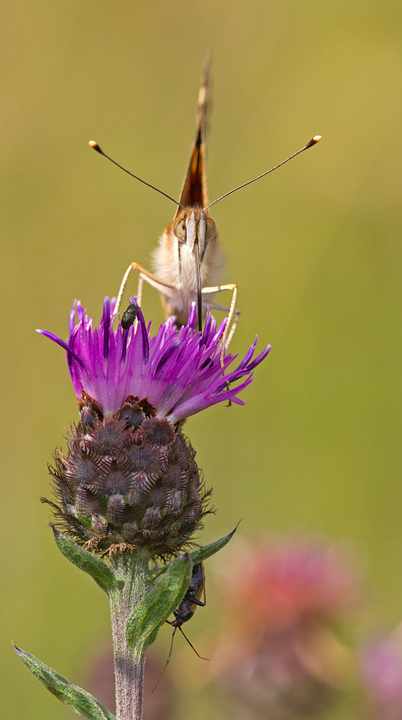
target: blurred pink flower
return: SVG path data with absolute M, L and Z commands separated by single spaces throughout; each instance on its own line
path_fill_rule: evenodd
M 349 651 L 338 639 L 333 628 L 355 604 L 358 596 L 359 577 L 345 551 L 334 545 L 328 545 L 304 538 L 287 538 L 283 540 L 267 541 L 255 547 L 245 542 L 238 543 L 231 563 L 225 565 L 225 578 L 220 582 L 229 621 L 227 631 L 220 639 L 211 664 L 212 674 L 220 687 L 226 690 L 231 715 L 256 720 L 268 717 L 272 720 L 291 720 L 316 714 L 325 707 L 345 680 L 351 666 Z
M 361 655 L 360 668 L 368 699 L 370 718 L 374 720 L 401 720 L 402 716 L 402 627 L 398 627 L 397 630 L 387 636 L 380 637 L 368 644 Z
M 236 565 L 230 569 L 225 586 L 225 595 L 232 611 L 242 616 L 248 614 L 250 623 L 260 627 L 276 629 L 307 621 L 332 620 L 341 616 L 354 605 L 358 592 L 359 577 L 345 551 L 336 545 L 325 545 L 314 540 L 296 537 L 279 540 L 268 540 L 255 547 L 243 543 L 236 553 Z

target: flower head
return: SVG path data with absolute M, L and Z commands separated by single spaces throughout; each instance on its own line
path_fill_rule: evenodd
M 101 324 L 95 329 L 80 303 L 74 303 L 70 317 L 70 336 L 67 342 L 48 332 L 42 333 L 66 349 L 69 368 L 80 407 L 80 423 L 71 428 L 67 438 L 68 452 L 55 454 L 55 466 L 50 469 L 58 504 L 51 503 L 60 526 L 79 542 L 96 551 L 106 551 L 116 545 L 128 545 L 146 552 L 152 557 L 175 554 L 189 542 L 194 532 L 201 527 L 210 493 L 205 491 L 195 459 L 195 452 L 181 431 L 181 420 L 211 405 L 224 400 L 242 403 L 236 395 L 251 382 L 253 370 L 269 352 L 268 347 L 253 361 L 255 343 L 235 370 L 223 374 L 235 358 L 226 354 L 221 365 L 220 348 L 225 322 L 217 329 L 212 316 L 208 313 L 203 333 L 195 332 L 196 311 L 194 306 L 186 326 L 176 329 L 172 318 L 161 326 L 155 336 L 151 336 L 139 307 L 133 302 L 117 328 L 113 329 L 114 303 L 105 298 Z
M 120 324 L 113 330 L 114 312 L 114 300 L 105 297 L 102 317 L 99 327 L 93 328 L 92 319 L 87 316 L 80 302 L 74 302 L 70 317 L 70 336 L 66 343 L 52 333 L 38 330 L 66 349 L 69 368 L 77 397 L 80 400 L 83 391 L 94 399 L 104 414 L 111 415 L 119 409 L 129 395 L 145 399 L 155 408 L 157 419 L 166 418 L 173 424 L 219 402 L 230 400 L 238 404 L 245 404 L 236 396 L 252 382 L 254 368 L 264 359 L 270 350 L 270 345 L 253 360 L 256 341 L 236 368 L 224 374 L 236 358 L 228 353 L 220 363 L 220 345 L 226 324 L 226 319 L 216 329 L 216 323 L 208 310 L 203 333 L 195 332 L 196 309 L 193 305 L 187 324 L 177 330 L 172 317 L 160 326 L 156 334 L 151 338 L 150 325 L 146 326 L 141 309 L 137 308 L 137 322 L 123 330 Z M 79 321 L 75 325 L 75 313 Z
M 231 607 L 240 617 L 244 617 L 244 608 L 249 608 L 248 618 L 256 627 L 274 631 L 291 627 L 297 624 L 307 624 L 328 621 L 332 622 L 348 613 L 356 602 L 359 590 L 359 576 L 344 548 L 333 544 L 326 544 L 312 538 L 292 536 L 265 540 L 257 548 L 244 542 L 237 548 L 236 559 L 236 573 L 229 574 L 227 591 L 231 598 Z
M 238 538 L 233 560 L 226 562 L 220 588 L 224 594 L 225 609 L 228 620 L 227 629 L 218 641 L 217 649 L 211 663 L 211 672 L 231 704 L 231 717 L 236 718 L 252 717 L 256 720 L 269 717 L 278 720 L 299 720 L 322 713 L 350 674 L 351 659 L 348 650 L 337 637 L 336 626 L 355 601 L 358 576 L 350 564 L 348 556 L 336 546 L 319 543 L 308 538 L 288 538 L 273 540 L 254 546 Z

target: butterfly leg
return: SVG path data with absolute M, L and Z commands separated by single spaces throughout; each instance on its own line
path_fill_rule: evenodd
M 208 303 L 209 306 L 215 309 L 221 309 L 228 312 L 228 321 L 222 338 L 221 349 L 221 364 L 223 365 L 224 354 L 228 349 L 238 323 L 240 315 L 240 310 L 236 309 L 237 296 L 238 288 L 236 284 L 227 284 L 213 287 L 202 288 L 202 294 L 211 294 L 225 291 L 226 290 L 232 291 L 232 298 L 229 309 L 221 306 Z
M 138 277 L 137 296 L 137 302 L 139 307 L 142 307 L 142 297 L 143 285 L 144 279 L 143 281 L 143 277 L 140 272 Z
M 175 286 L 172 284 L 161 280 L 150 272 L 137 263 L 135 262 L 130 264 L 125 273 L 119 290 L 115 310 L 117 314 L 120 309 L 123 295 L 129 276 L 132 270 L 138 270 L 140 274 L 139 276 L 138 291 L 138 305 L 141 306 L 142 288 L 144 280 L 161 293 L 168 295 L 170 290 L 174 290 Z
M 227 352 L 232 340 L 240 318 L 241 310 L 236 308 L 234 311 L 232 326 L 229 333 L 226 343 L 226 347 L 225 348 Z M 213 310 L 216 310 L 224 312 L 229 313 L 230 307 L 208 302 L 205 306 Z

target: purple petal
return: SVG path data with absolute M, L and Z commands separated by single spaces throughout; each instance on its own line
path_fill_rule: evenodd
M 105 413 L 115 414 L 129 394 L 145 399 L 156 408 L 158 418 L 166 417 L 173 423 L 217 403 L 230 400 L 235 404 L 244 404 L 238 396 L 253 380 L 253 371 L 269 353 L 270 345 L 252 361 L 256 345 L 256 339 L 243 359 L 235 369 L 230 372 L 229 367 L 237 357 L 226 353 L 221 364 L 221 342 L 227 323 L 226 317 L 219 327 L 208 309 L 203 332 L 196 331 L 197 305 L 193 304 L 187 325 L 176 329 L 173 316 L 159 327 L 155 335 L 151 337 L 151 325 L 146 326 L 142 311 L 138 309 L 137 322 L 124 331 L 119 324 L 115 331 L 113 327 L 115 299 L 105 298 L 100 326 L 93 328 L 91 319 L 86 314 L 80 302 L 74 302 L 69 321 L 70 334 L 67 344 L 51 333 L 39 331 L 66 349 L 68 356 L 68 363 L 73 383 L 78 399 L 84 390 L 96 401 Z M 79 321 L 74 325 L 76 315 Z
M 103 355 L 106 360 L 109 354 L 109 335 L 110 313 L 110 304 L 109 297 L 106 297 L 104 301 L 103 313 L 102 318 L 101 325 L 103 328 Z
M 85 366 L 82 360 L 69 346 L 69 345 L 54 334 L 48 331 L 44 331 L 40 329 L 36 329 L 36 332 L 43 335 L 43 336 L 47 337 L 59 345 L 83 367 Z

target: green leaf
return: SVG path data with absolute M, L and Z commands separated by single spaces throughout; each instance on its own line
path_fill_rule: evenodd
M 160 581 L 149 593 L 145 599 L 138 604 L 131 614 L 127 622 L 126 631 L 127 642 L 141 652 L 156 639 L 158 629 L 178 606 L 183 598 L 188 588 L 192 573 L 193 564 L 188 554 L 183 554 L 166 566 L 164 576 Z
M 193 564 L 201 562 L 212 556 L 224 547 L 231 539 L 235 533 L 238 527 L 239 523 L 238 523 L 232 532 L 225 536 L 219 540 L 204 547 L 191 552 L 190 554 Z
M 230 541 L 237 529 L 239 524 L 239 522 L 232 532 L 215 542 L 189 553 L 189 555 L 193 563 L 193 565 L 209 558 L 220 550 Z M 150 577 L 151 582 L 161 575 L 165 573 L 169 565 L 166 565 L 152 573 Z
M 61 552 L 66 558 L 80 569 L 92 576 L 95 581 L 105 592 L 109 592 L 115 585 L 115 579 L 112 570 L 107 566 L 105 562 L 80 546 L 72 540 L 52 526 L 53 531 L 56 543 Z
M 40 661 L 32 655 L 20 649 L 14 645 L 15 650 L 22 661 L 26 666 L 47 689 L 60 700 L 78 714 L 89 720 L 115 720 L 115 716 L 88 692 L 74 685 L 65 678 L 57 673 L 51 668 Z

